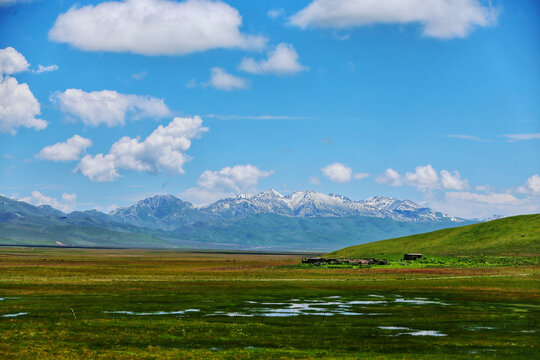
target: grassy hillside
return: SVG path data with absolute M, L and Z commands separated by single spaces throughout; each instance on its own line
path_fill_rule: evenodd
M 349 247 L 327 254 L 328 257 L 339 258 L 370 257 L 379 257 L 383 254 L 402 254 L 406 252 L 418 252 L 435 255 L 540 255 L 540 214 L 510 217 L 461 227 L 445 229 L 432 232 L 385 240 Z

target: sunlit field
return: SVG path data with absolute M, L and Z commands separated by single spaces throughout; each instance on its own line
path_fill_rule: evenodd
M 459 268 L 334 268 L 299 265 L 302 255 L 280 255 L 197 253 L 173 251 L 45 249 L 4 248 L 0 250 L 0 358 L 20 359 L 97 358 L 132 359 L 165 358 L 352 358 L 364 357 L 377 358 L 533 358 L 537 355 L 538 325 L 540 318 L 539 265 L 528 265 L 511 267 Z

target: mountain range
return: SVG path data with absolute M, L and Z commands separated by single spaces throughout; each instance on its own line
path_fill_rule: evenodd
M 94 210 L 65 213 L 45 205 L 35 206 L 9 198 L 0 196 L 0 244 L 130 247 L 247 249 L 295 250 L 331 250 L 344 246 L 374 241 L 390 237 L 402 236 L 472 223 L 468 220 L 453 217 L 418 205 L 411 201 L 378 196 L 365 200 L 357 201 L 335 194 L 324 194 L 311 191 L 299 191 L 286 196 L 274 190 L 269 190 L 256 194 L 242 194 L 199 207 L 170 195 L 160 195 L 144 199 L 130 206 L 117 209 L 107 214 Z

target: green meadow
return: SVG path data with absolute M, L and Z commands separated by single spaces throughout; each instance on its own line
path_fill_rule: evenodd
M 495 266 L 434 266 L 413 268 L 401 267 L 330 268 L 300 264 L 302 254 L 265 254 L 140 250 L 106 250 L 2 248 L 0 254 L 0 359 L 195 359 L 206 358 L 257 359 L 314 358 L 354 359 L 359 358 L 388 359 L 512 359 L 535 358 L 538 352 L 540 313 L 540 276 L 538 263 L 502 264 Z

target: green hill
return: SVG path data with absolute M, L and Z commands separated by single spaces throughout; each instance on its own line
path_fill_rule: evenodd
M 418 252 L 433 255 L 449 255 L 453 256 L 464 255 L 540 255 L 540 214 L 509 217 L 487 222 L 440 230 L 432 232 L 385 240 L 349 247 L 327 254 L 326 257 L 337 258 L 348 258 L 381 257 L 381 255 L 402 254 L 408 252 Z

